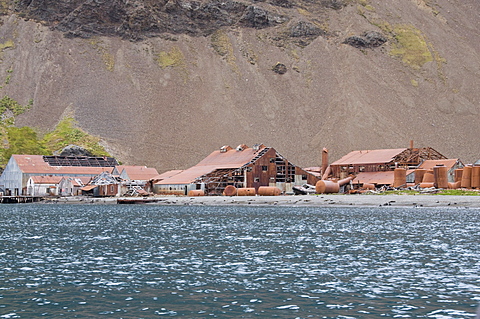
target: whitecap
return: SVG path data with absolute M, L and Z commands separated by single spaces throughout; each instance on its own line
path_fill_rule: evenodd
M 280 309 L 281 310 L 285 309 L 294 310 L 298 310 L 300 307 L 296 305 L 283 305 L 285 306 L 280 306 L 276 307 L 276 309 Z

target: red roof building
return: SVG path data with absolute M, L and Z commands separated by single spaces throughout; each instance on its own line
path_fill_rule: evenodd
M 27 183 L 31 176 L 60 176 L 81 177 L 79 176 L 91 177 L 95 176 L 105 171 L 112 172 L 113 166 L 118 164 L 113 158 L 95 157 L 68 157 L 54 156 L 32 155 L 12 155 L 6 166 L 4 171 L 0 177 L 0 189 L 7 195 L 27 195 Z M 100 165 L 114 165 L 112 166 L 98 166 Z
M 349 175 L 357 175 L 364 172 L 378 172 L 393 171 L 396 167 L 402 167 L 408 169 L 416 168 L 419 164 L 426 160 L 446 159 L 446 157 L 430 147 L 425 148 L 405 148 L 391 149 L 369 150 L 353 151 L 344 156 L 330 165 L 332 178 L 344 178 Z M 386 176 L 381 174 L 376 176 L 384 180 Z
M 276 186 L 286 193 L 293 192 L 292 187 L 296 185 L 315 184 L 319 178 L 294 165 L 281 155 L 273 148 L 258 144 L 251 148 L 243 144 L 235 148 L 224 146 L 218 150 L 214 151 L 196 165 L 170 177 L 155 183 L 154 191 L 159 194 L 167 194 L 186 195 L 191 190 L 201 189 L 208 195 L 220 195 L 228 184 L 239 188 L 253 188 L 257 189 L 261 186 Z

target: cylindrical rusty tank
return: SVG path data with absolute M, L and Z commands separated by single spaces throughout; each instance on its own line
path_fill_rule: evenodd
M 237 188 L 235 186 L 231 185 L 227 185 L 224 190 L 223 193 L 224 196 L 236 196 L 237 194 Z
M 460 181 L 458 182 L 452 182 L 454 183 L 449 182 L 448 184 L 448 188 L 451 189 L 457 189 L 461 187 L 461 183 Z
M 424 175 L 422 182 L 423 183 L 434 183 L 434 177 L 433 170 L 427 170 Z
M 416 169 L 415 172 L 415 185 L 417 185 L 423 182 L 423 178 L 427 170 L 425 169 Z
M 430 188 L 434 187 L 434 182 L 423 182 L 419 184 L 419 187 L 422 188 Z
M 237 191 L 237 196 L 255 196 L 256 194 L 255 188 L 238 188 Z
M 260 196 L 278 196 L 280 195 L 282 191 L 277 187 L 267 186 L 259 186 L 257 194 Z
M 463 169 L 455 169 L 454 174 L 454 182 L 461 182 L 463 173 Z
M 443 165 L 438 165 L 433 168 L 434 176 L 434 185 L 436 188 L 440 188 L 444 189 L 448 188 L 448 168 Z
M 394 171 L 394 178 L 393 187 L 397 188 L 399 187 L 406 186 L 406 169 L 404 168 L 396 168 Z
M 472 167 L 473 166 L 465 166 L 463 169 L 461 184 L 461 187 L 464 188 L 471 188 Z
M 191 190 L 188 192 L 188 196 L 194 197 L 199 196 L 205 196 L 205 192 L 202 190 Z
M 476 166 L 473 166 L 472 170 L 471 185 L 472 188 L 476 188 L 476 189 L 480 188 L 480 166 Z
M 316 194 L 338 193 L 340 189 L 340 187 L 339 183 L 328 180 L 321 180 L 316 183 Z
M 362 185 L 362 189 L 365 190 L 375 190 L 375 185 L 370 183 L 365 183 Z

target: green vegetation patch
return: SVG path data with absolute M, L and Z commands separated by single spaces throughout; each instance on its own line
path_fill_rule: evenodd
M 100 138 L 92 136 L 76 126 L 76 121 L 72 118 L 64 118 L 53 131 L 45 135 L 42 141 L 46 146 L 50 154 L 61 150 L 65 147 L 72 144 L 83 147 L 84 148 L 96 156 L 110 156 L 100 144 L 99 146 Z
M 159 66 L 163 69 L 169 67 L 185 67 L 185 59 L 184 55 L 181 50 L 177 47 L 172 47 L 168 52 L 166 51 L 162 51 L 157 55 L 156 60 Z
M 0 100 L 0 115 L 4 116 L 7 111 L 11 111 L 15 117 L 21 114 L 30 109 L 33 104 L 33 100 L 29 100 L 28 104 L 25 106 L 20 105 L 18 102 L 11 98 L 6 95 L 1 99 Z
M 433 61 L 433 56 L 424 37 L 420 31 L 413 26 L 409 25 L 397 25 L 393 27 L 393 35 L 396 41 L 393 46 L 390 52 L 391 55 L 400 58 L 405 63 L 414 68 L 418 69 L 428 62 Z
M 445 190 L 442 190 L 435 194 L 438 195 L 445 195 L 464 196 L 480 196 L 480 192 L 478 191 L 473 190 L 455 189 L 449 189 Z
M 96 37 L 94 37 L 88 40 L 88 41 L 91 46 L 100 54 L 101 54 L 103 63 L 104 63 L 105 67 L 108 71 L 114 71 L 115 65 L 115 59 L 114 55 L 108 52 L 109 51 L 106 45 L 103 41 Z
M 2 43 L 0 43 L 0 51 L 2 51 L 8 48 L 12 48 L 14 47 L 14 43 L 13 40 L 7 40 L 6 42 Z
M 66 118 L 61 121 L 53 131 L 40 138 L 34 128 L 28 127 L 15 127 L 15 117 L 29 110 L 33 104 L 33 100 L 29 100 L 28 104 L 24 106 L 8 96 L 4 96 L 0 101 L 0 166 L 5 167 L 12 154 L 51 155 L 55 152 L 62 150 L 66 146 L 73 144 L 83 147 L 95 156 L 110 156 L 103 147 L 99 145 L 100 139 L 90 135 L 77 127 L 73 118 Z
M 12 154 L 18 154 L 43 155 L 50 154 L 45 145 L 42 141 L 38 139 L 37 134 L 32 128 L 28 127 L 24 127 L 18 128 L 13 126 L 9 126 L 6 130 L 8 146 L 7 148 L 0 149 L 0 163 L 4 166 L 8 161 Z

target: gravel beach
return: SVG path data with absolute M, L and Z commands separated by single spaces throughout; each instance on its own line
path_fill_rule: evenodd
M 160 196 L 139 198 L 120 198 L 134 201 L 139 204 L 156 205 L 188 205 L 207 206 L 230 205 L 244 205 L 263 206 L 268 205 L 291 206 L 313 206 L 317 207 L 328 206 L 346 206 L 371 207 L 386 206 L 409 207 L 465 207 L 480 208 L 480 196 L 425 195 L 341 195 L 336 195 L 266 196 L 234 196 L 230 197 L 222 196 L 215 196 L 193 197 Z M 98 204 L 116 204 L 119 198 L 84 198 L 76 197 L 74 198 L 63 198 L 47 201 L 47 203 L 69 203 Z

